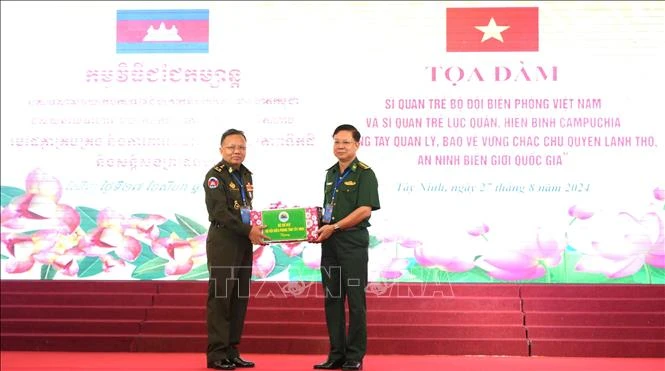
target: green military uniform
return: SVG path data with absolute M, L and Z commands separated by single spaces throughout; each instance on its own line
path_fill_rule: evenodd
M 236 346 L 240 343 L 248 301 L 252 266 L 252 244 L 248 236 L 251 228 L 250 224 L 244 224 L 241 217 L 241 209 L 245 203 L 250 209 L 253 192 L 252 173 L 242 164 L 238 170 L 232 169 L 226 162 L 222 161 L 208 171 L 204 184 L 206 205 L 210 223 L 206 243 L 206 251 L 210 278 L 209 282 L 207 304 L 207 322 L 208 336 L 207 357 L 208 365 L 216 361 L 239 356 Z
M 321 262 L 322 282 L 326 292 L 325 303 L 325 311 L 330 343 L 329 360 L 345 360 L 362 361 L 366 351 L 367 338 L 366 323 L 366 304 L 365 289 L 368 279 L 368 258 L 369 236 L 367 229 L 370 225 L 369 218 L 354 226 L 343 230 L 338 230 L 322 243 L 322 253 Z M 327 170 L 325 185 L 324 207 L 330 203 L 334 194 L 331 224 L 335 224 L 360 206 L 369 206 L 373 211 L 380 208 L 377 177 L 371 168 L 356 158 L 349 166 L 349 172 L 335 189 L 341 174 L 337 163 Z M 349 323 L 348 336 L 346 335 L 345 312 L 345 297 L 349 300 Z

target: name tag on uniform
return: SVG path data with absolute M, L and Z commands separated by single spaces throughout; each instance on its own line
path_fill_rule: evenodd
M 332 219 L 332 215 L 333 207 L 332 203 L 327 203 L 329 204 L 325 205 L 324 213 L 322 217 L 322 222 L 325 223 L 330 223 Z
M 250 208 L 246 207 L 241 207 L 241 210 L 240 208 L 242 222 L 245 224 L 250 224 Z

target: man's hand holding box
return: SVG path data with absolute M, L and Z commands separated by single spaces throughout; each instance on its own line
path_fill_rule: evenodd
M 270 238 L 269 243 L 305 241 L 312 241 L 316 240 L 318 227 L 320 223 L 321 207 L 306 207 L 304 208 L 295 208 L 273 209 L 260 211 L 252 210 L 250 216 L 250 221 L 252 225 L 267 225 L 263 232 Z

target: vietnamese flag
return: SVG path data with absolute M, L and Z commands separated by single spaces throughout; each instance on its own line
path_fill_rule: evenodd
M 447 8 L 446 17 L 446 30 L 447 40 L 446 51 L 451 52 L 506 52 L 539 51 L 539 15 L 537 7 L 512 7 L 498 8 Z

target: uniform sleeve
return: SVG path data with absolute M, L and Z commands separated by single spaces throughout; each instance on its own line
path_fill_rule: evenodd
M 329 196 L 330 196 L 332 188 L 332 185 L 328 185 L 329 181 L 328 182 L 329 174 L 327 171 L 326 174 L 323 187 L 324 192 L 323 203 L 323 205 L 324 209 L 326 204 L 327 204 Z
M 204 184 L 206 204 L 211 221 L 218 222 L 238 235 L 248 236 L 252 226 L 243 223 L 239 213 L 235 212 L 229 204 L 227 195 L 226 184 L 220 174 L 213 174 L 209 173 L 206 179 L 206 184 Z M 214 188 L 210 187 L 210 177 L 215 177 L 219 182 L 218 186 Z
M 380 204 L 378 192 L 378 182 L 375 174 L 372 169 L 366 169 L 360 174 L 359 181 L 358 206 L 370 206 L 372 210 L 376 210 L 380 209 Z

